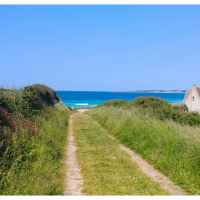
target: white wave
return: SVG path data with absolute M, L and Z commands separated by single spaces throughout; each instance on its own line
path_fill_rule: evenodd
M 93 107 L 96 106 L 98 105 L 93 105 Z
M 88 103 L 84 103 L 82 104 L 74 104 L 77 105 L 88 105 Z

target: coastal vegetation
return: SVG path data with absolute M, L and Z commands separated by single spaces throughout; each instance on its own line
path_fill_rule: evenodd
M 182 112 L 188 112 L 188 108 L 187 105 L 186 105 L 183 103 L 171 103 L 171 105 L 174 109 L 179 111 Z
M 73 115 L 73 127 L 74 135 L 77 147 L 77 158 L 81 168 L 82 176 L 84 181 L 84 185 L 83 193 L 86 195 L 170 195 L 165 191 L 159 188 L 159 184 L 154 182 L 141 171 L 137 164 L 132 161 L 129 155 L 125 153 L 119 148 L 118 143 L 114 140 L 110 139 L 107 135 L 89 116 L 80 114 Z
M 138 98 L 134 101 L 123 104 L 121 107 L 107 106 L 100 106 L 85 112 L 95 120 L 123 144 L 143 157 L 147 162 L 153 166 L 182 188 L 189 194 L 198 195 L 200 191 L 199 187 L 200 175 L 199 173 L 200 169 L 200 156 L 199 152 L 200 148 L 200 139 L 199 114 L 190 114 L 186 112 L 180 112 L 163 100 L 149 97 L 147 98 Z M 176 114 L 182 116 L 186 116 L 187 120 L 182 121 L 175 117 Z
M 105 102 L 101 105 L 96 106 L 98 107 L 107 106 L 110 107 L 108 106 L 121 107 L 123 105 L 128 103 L 128 101 L 126 100 L 117 99 L 113 100 L 110 100 Z
M 61 162 L 64 156 L 64 148 L 66 144 L 68 121 L 71 112 L 67 106 L 63 105 L 61 101 L 54 90 L 46 86 L 38 84 L 26 87 L 19 90 L 15 89 L 6 89 L 0 88 L 0 195 L 59 195 L 63 194 L 64 186 L 64 176 L 65 178 L 64 164 Z
M 187 124 L 193 126 L 200 125 L 200 118 L 199 114 L 194 112 L 192 113 L 188 113 L 188 109 L 186 105 L 184 104 L 178 104 L 172 105 L 162 99 L 154 97 L 139 97 L 131 101 L 119 100 L 119 99 L 107 101 L 103 104 L 96 107 L 109 107 L 111 106 L 123 109 L 124 110 L 129 110 L 133 108 L 140 108 L 140 112 L 144 114 L 145 115 L 147 111 L 149 113 L 148 114 L 161 120 L 166 120 L 166 119 L 174 121 L 183 124 Z
M 84 181 L 84 185 L 83 194 L 89 195 L 167 195 L 168 193 L 160 189 L 159 184 L 154 182 L 143 174 L 136 164 L 132 162 L 130 157 L 119 149 L 118 143 L 121 143 L 140 155 L 145 160 L 169 178 L 175 184 L 180 186 L 188 194 L 198 195 L 200 192 L 199 186 L 200 174 L 200 153 L 200 116 L 196 113 L 188 113 L 188 108 L 183 104 L 170 104 L 161 99 L 153 97 L 140 97 L 132 101 L 129 101 L 117 99 L 108 101 L 85 112 L 90 116 L 78 114 L 73 116 L 74 121 L 73 126 L 75 141 L 77 148 L 77 158 L 81 167 L 81 171 Z M 0 195 L 61 195 L 64 193 L 65 181 L 65 150 L 69 120 L 70 115 L 78 111 L 72 109 L 68 106 L 64 105 L 54 90 L 44 85 L 35 84 L 21 89 L 8 89 L 0 88 Z M 115 140 L 110 139 L 104 131 L 94 122 L 96 121 L 112 135 L 117 139 Z

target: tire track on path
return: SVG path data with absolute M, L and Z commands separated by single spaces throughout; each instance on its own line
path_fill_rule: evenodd
M 176 185 L 165 176 L 159 172 L 152 166 L 150 165 L 137 154 L 133 152 L 133 151 L 121 144 L 119 144 L 120 149 L 121 149 L 126 152 L 130 155 L 132 160 L 136 163 L 137 163 L 140 168 L 144 174 L 145 174 L 149 177 L 155 182 L 159 182 L 160 183 L 160 187 L 172 195 L 186 195 L 182 189 L 178 186 Z M 101 125 L 96 122 L 94 122 L 97 126 L 101 127 L 101 128 L 102 131 L 106 132 L 108 136 L 109 137 L 114 140 L 115 138 L 112 136 L 108 134 L 106 130 L 102 128 L 101 126 Z
M 66 179 L 66 188 L 64 194 L 65 195 L 70 195 L 79 196 L 84 194 L 81 192 L 83 188 L 83 179 L 82 179 L 80 171 L 81 171 L 77 161 L 76 158 L 76 150 L 77 148 L 74 143 L 73 128 L 73 116 L 77 114 L 75 114 L 71 116 L 69 123 L 69 134 L 68 138 L 67 153 L 66 151 L 67 156 L 66 165 L 67 165 L 66 174 L 67 178 Z

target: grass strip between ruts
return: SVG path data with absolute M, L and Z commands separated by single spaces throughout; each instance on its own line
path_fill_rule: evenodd
M 82 192 L 86 195 L 168 195 L 168 193 L 159 188 L 159 184 L 152 181 L 152 180 L 142 173 L 137 164 L 133 162 L 128 154 L 122 151 L 119 147 L 117 142 L 109 138 L 106 133 L 101 130 L 101 128 L 94 124 L 94 121 L 90 117 L 86 115 L 77 114 L 72 118 L 74 119 L 73 126 L 75 141 L 78 148 L 77 153 L 78 163 L 80 164 L 82 176 L 84 180 L 84 188 Z

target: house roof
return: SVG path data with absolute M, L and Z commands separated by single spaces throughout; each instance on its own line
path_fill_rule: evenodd
M 191 91 L 192 90 L 187 90 L 185 94 L 185 96 L 183 102 L 185 101 Z M 195 86 L 197 91 L 200 97 L 200 86 Z
M 189 90 L 187 90 L 185 94 L 184 101 L 182 102 L 184 102 L 191 91 Z
M 200 86 L 196 86 L 197 91 L 200 96 Z

